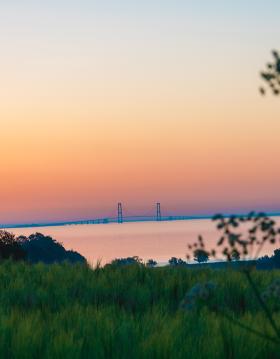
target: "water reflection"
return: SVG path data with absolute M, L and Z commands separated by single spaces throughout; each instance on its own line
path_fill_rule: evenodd
M 72 249 L 77 251 L 87 258 L 92 265 L 98 260 L 102 260 L 103 264 L 110 261 L 115 258 L 132 256 L 136 255 L 145 260 L 152 258 L 161 263 L 167 262 L 172 256 L 184 258 L 187 251 L 187 245 L 195 240 L 199 233 L 205 238 L 206 245 L 212 248 L 215 244 L 219 236 L 214 223 L 210 220 L 196 220 L 164 222 L 139 222 L 118 224 L 114 223 L 108 224 L 82 225 L 13 229 L 9 230 L 18 235 L 30 235 L 31 233 L 38 232 L 51 236 L 63 244 L 66 249 Z M 262 254 L 272 254 L 275 248 L 268 245 L 263 249 Z

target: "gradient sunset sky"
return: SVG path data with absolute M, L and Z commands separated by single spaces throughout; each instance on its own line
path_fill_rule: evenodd
M 45 1 L 9 0 L 0 4 L 0 96 L 1 152 L 0 183 L 0 223 L 11 223 L 79 219 L 114 215 L 117 201 L 123 201 L 126 214 L 153 213 L 154 202 L 161 201 L 163 214 L 211 214 L 217 212 L 242 212 L 250 210 L 280 211 L 280 99 L 272 96 L 261 97 L 257 91 L 261 83 L 258 73 L 271 58 L 270 50 L 280 48 L 280 2 L 276 0 L 203 0 L 141 0 L 90 0 L 51 0 Z

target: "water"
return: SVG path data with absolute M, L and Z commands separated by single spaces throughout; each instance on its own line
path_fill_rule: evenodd
M 197 238 L 198 234 L 202 235 L 208 248 L 213 248 L 219 236 L 214 223 L 210 220 L 205 219 L 201 220 L 196 220 L 156 222 L 144 222 L 100 224 L 86 225 L 79 225 L 48 227 L 24 228 L 8 229 L 17 235 L 29 235 L 35 232 L 39 232 L 51 236 L 63 244 L 66 249 L 72 249 L 77 251 L 87 258 L 90 263 L 95 264 L 99 259 L 104 264 L 115 258 L 126 257 L 137 255 L 144 260 L 152 258 L 161 263 L 165 263 L 172 257 L 179 257 L 184 259 L 187 252 L 187 245 L 194 242 Z M 262 254 L 271 254 L 275 248 L 268 245 L 264 249 Z

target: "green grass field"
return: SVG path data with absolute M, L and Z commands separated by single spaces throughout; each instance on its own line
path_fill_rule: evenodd
M 218 306 L 239 320 L 257 330 L 273 334 L 268 322 L 242 273 L 236 271 L 222 270 L 178 268 L 147 268 L 139 266 L 128 266 L 120 268 L 106 267 L 93 270 L 83 265 L 29 265 L 25 263 L 14 263 L 9 261 L 0 264 L 0 358 L 123 358 L 247 358 L 280 358 L 280 346 L 250 333 L 205 307 L 199 310 L 185 311 L 180 308 L 180 303 L 188 289 L 196 284 L 211 280 L 217 284 L 213 299 Z M 280 275 L 278 271 L 264 272 L 259 271 L 252 274 L 261 291 Z M 279 323 L 280 315 L 275 308 L 274 317 Z

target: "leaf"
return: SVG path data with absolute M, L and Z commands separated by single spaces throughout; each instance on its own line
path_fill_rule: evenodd
M 275 75 L 271 73 L 267 72 L 262 72 L 261 75 L 262 78 L 267 81 L 271 81 L 271 80 L 275 79 Z
M 220 223 L 217 225 L 217 229 L 222 229 L 226 226 L 225 225 L 224 223 Z

